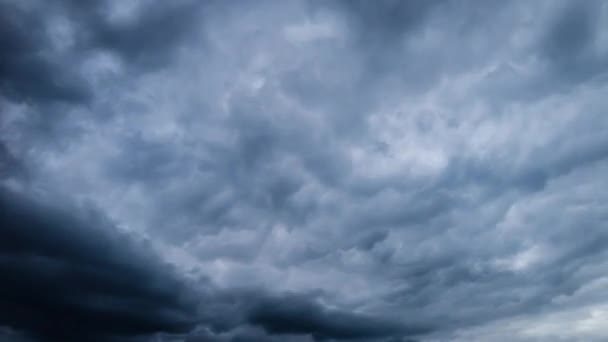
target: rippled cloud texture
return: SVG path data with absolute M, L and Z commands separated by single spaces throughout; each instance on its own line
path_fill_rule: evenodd
M 606 1 L 450 1 L 444 0 L 360 1 L 154 1 L 0 0 L 0 341 L 174 341 L 191 342 L 218 341 L 605 341 L 608 337 L 608 5 Z

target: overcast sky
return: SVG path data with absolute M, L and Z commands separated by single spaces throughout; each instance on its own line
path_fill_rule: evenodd
M 322 1 L 160 1 L 0 0 L 0 342 L 168 342 L 289 341 L 450 342 L 607 341 L 608 335 L 608 2 L 599 0 L 491 1 L 480 0 Z

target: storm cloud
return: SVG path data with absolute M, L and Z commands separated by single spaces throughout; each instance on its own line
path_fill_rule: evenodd
M 46 340 L 94 340 L 102 336 L 147 334 L 158 331 L 181 331 L 194 325 L 197 297 L 183 298 L 187 293 L 171 274 L 169 267 L 143 253 L 145 245 L 133 243 L 127 235 L 116 232 L 102 216 L 93 212 L 87 214 L 88 218 L 76 218 L 57 209 L 47 208 L 13 193 L 3 191 L 0 203 L 0 216 L 4 227 L 0 235 L 2 248 L 0 272 L 4 280 L 0 297 L 1 319 L 3 323 Z
M 0 341 L 516 341 L 604 341 L 608 336 L 607 261 L 608 183 L 608 82 L 608 5 L 602 1 L 322 1 L 308 0 L 244 2 L 194 1 L 7 1 L 0 1 L 0 228 Z

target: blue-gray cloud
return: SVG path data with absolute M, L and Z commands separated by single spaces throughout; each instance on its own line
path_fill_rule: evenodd
M 113 236 L 116 225 L 136 236 L 144 236 L 175 273 L 158 282 L 160 287 L 186 277 L 188 300 L 177 309 L 194 308 L 181 330 L 158 316 L 146 329 L 125 333 L 100 324 L 91 325 L 94 335 L 160 334 L 155 338 L 191 341 L 286 340 L 492 340 L 602 340 L 608 333 L 593 323 L 604 311 L 607 198 L 599 189 L 605 188 L 608 150 L 606 109 L 608 37 L 608 7 L 602 1 L 445 1 L 308 1 L 237 3 L 181 1 L 169 4 L 61 1 L 57 3 L 7 1 L 2 6 L 0 69 L 0 186 L 31 199 L 43 194 L 56 197 L 56 206 L 87 202 L 113 224 L 91 223 L 92 229 L 72 234 L 56 228 L 43 236 L 61 249 L 95 254 L 97 236 Z M 114 286 L 117 302 L 129 303 L 132 288 L 161 311 L 176 304 L 155 297 L 157 291 L 136 280 Z M 7 314 L 0 323 L 8 332 L 45 336 L 35 320 Z M 114 260 L 147 248 L 120 242 L 102 260 Z M 155 279 L 166 270 L 159 263 L 136 263 L 133 269 Z M 80 305 L 98 291 L 83 282 Z M 572 334 L 556 327 L 566 317 L 574 327 Z M 78 270 L 95 262 L 78 256 Z M 69 244 L 56 239 L 67 234 L 75 236 Z M 133 276 L 110 268 L 122 280 Z M 37 315 L 47 315 L 48 305 L 36 310 Z

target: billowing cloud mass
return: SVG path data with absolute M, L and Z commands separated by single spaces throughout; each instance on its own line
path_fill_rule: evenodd
M 608 114 L 608 3 L 598 0 L 485 1 L 417 0 L 389 1 L 152 1 L 0 0 L 0 317 L 0 341 L 198 342 L 205 341 L 605 341 L 608 337 Z

